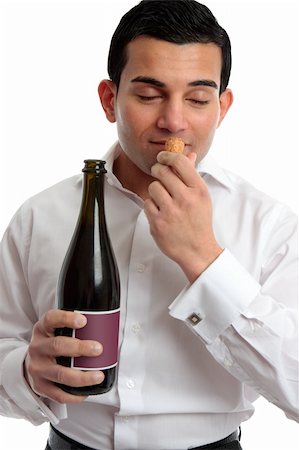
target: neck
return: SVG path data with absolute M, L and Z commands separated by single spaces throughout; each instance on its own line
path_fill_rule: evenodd
M 113 168 L 113 172 L 120 182 L 124 188 L 129 190 L 137 195 L 144 200 L 149 197 L 148 192 L 148 187 L 150 183 L 155 179 L 148 175 L 139 169 L 126 155 L 122 150 L 121 152 L 114 162 Z

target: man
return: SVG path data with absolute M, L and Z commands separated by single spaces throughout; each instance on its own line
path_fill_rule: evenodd
M 107 165 L 106 201 L 108 225 L 120 270 L 122 295 L 121 302 L 120 352 L 117 383 L 109 393 L 86 399 L 68 394 L 58 388 L 55 382 L 78 386 L 102 383 L 102 372 L 82 372 L 56 365 L 55 357 L 62 355 L 95 355 L 104 351 L 99 343 L 54 337 L 56 327 L 79 328 L 85 326 L 85 318 L 79 314 L 55 310 L 55 290 L 60 267 L 76 221 L 81 195 L 81 176 L 67 180 L 26 202 L 11 222 L 1 245 L 1 391 L 1 411 L 8 415 L 24 417 L 37 424 L 49 419 L 53 423 L 47 448 L 148 449 L 224 448 L 240 449 L 238 428 L 253 412 L 252 402 L 261 394 L 279 407 L 292 419 L 298 420 L 296 328 L 295 245 L 296 220 L 287 208 L 273 201 L 236 176 L 221 169 L 207 156 L 216 130 L 232 105 L 232 94 L 228 87 L 231 61 L 229 39 L 207 8 L 194 1 L 142 1 L 123 18 L 112 39 L 108 63 L 110 79 L 100 82 L 99 93 L 107 119 L 117 125 L 119 141 L 106 155 Z M 180 137 L 185 143 L 184 155 L 175 155 L 163 151 L 167 137 Z

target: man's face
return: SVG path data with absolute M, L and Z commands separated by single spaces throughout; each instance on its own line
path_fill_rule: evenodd
M 231 92 L 226 92 L 219 97 L 219 92 L 221 69 L 221 50 L 214 44 L 202 44 L 196 43 L 179 45 L 143 36 L 129 43 L 127 47 L 127 62 L 122 73 L 118 91 L 114 96 L 114 111 L 120 145 L 127 158 L 142 171 L 150 175 L 150 169 L 156 161 L 157 154 L 164 149 L 165 140 L 169 137 L 181 137 L 185 143 L 185 153 L 196 151 L 198 162 L 204 157 L 210 148 L 215 132 L 228 108 L 222 107 L 223 102 L 226 106 L 225 97 Z

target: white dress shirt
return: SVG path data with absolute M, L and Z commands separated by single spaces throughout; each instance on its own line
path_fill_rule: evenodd
M 29 199 L 14 216 L 3 238 L 0 255 L 0 294 L 1 302 L 0 325 L 0 413 L 12 417 L 24 417 L 36 425 L 49 420 L 63 433 L 84 444 L 100 450 L 168 450 L 185 449 L 218 440 L 228 435 L 253 414 L 253 402 L 261 395 L 282 409 L 289 418 L 298 420 L 298 379 L 297 318 L 296 217 L 288 208 L 260 192 L 238 176 L 222 169 L 208 155 L 197 167 L 208 186 L 212 198 L 214 229 L 217 241 L 225 250 L 191 286 L 179 266 L 161 252 L 150 235 L 148 222 L 143 210 L 143 202 L 139 197 L 123 188 L 111 171 L 116 151 L 115 145 L 106 156 L 108 170 L 105 194 L 107 222 L 121 275 L 121 315 L 118 375 L 113 389 L 106 394 L 88 397 L 81 405 L 61 405 L 34 395 L 24 380 L 22 366 L 33 326 L 43 313 L 55 306 L 55 289 L 60 268 L 76 222 L 81 201 L 82 175 L 74 176 Z

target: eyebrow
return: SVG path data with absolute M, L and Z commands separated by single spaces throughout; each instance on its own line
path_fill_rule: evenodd
M 139 76 L 131 80 L 132 83 L 143 83 L 152 85 L 161 88 L 165 88 L 166 84 L 154 78 L 145 76 Z M 204 86 L 211 87 L 218 90 L 218 86 L 216 82 L 212 80 L 204 79 L 199 79 L 188 83 L 188 86 L 194 87 L 199 86 Z

